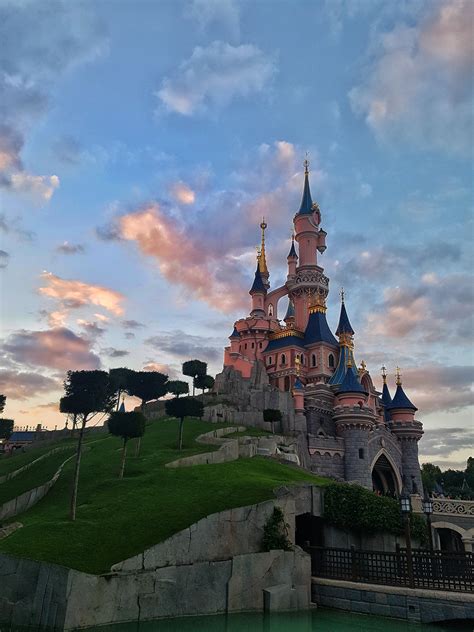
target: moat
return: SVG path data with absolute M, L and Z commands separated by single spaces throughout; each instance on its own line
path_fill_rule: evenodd
M 473 621 L 458 621 L 451 623 L 429 624 L 414 623 L 381 617 L 341 612 L 322 608 L 307 612 L 297 612 L 266 615 L 259 613 L 245 613 L 239 614 L 165 619 L 141 623 L 129 623 L 88 629 L 89 631 L 96 630 L 124 632 L 140 631 L 145 632 L 382 632 L 468 632 L 472 632 Z

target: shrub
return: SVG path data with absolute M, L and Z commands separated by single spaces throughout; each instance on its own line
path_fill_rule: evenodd
M 288 537 L 289 524 L 285 523 L 283 511 L 278 507 L 274 507 L 273 513 L 272 513 L 264 527 L 264 532 L 262 544 L 263 551 L 269 551 L 277 549 L 288 551 L 292 550 L 293 547 Z

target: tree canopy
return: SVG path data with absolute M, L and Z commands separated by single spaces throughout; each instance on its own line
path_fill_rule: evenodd
M 65 397 L 62 398 L 63 402 L 63 406 L 69 407 L 73 410 L 64 410 L 61 412 L 74 412 L 82 417 L 83 421 L 87 421 L 88 417 L 93 414 L 99 412 L 108 412 L 112 410 L 116 400 L 114 387 L 107 372 L 98 370 L 90 371 L 68 371 L 66 379 L 64 383 Z
M 168 376 L 159 372 L 153 371 L 133 371 L 129 376 L 127 390 L 130 395 L 139 398 L 142 402 L 142 408 L 149 401 L 157 399 L 163 396 L 168 392 L 168 388 L 167 384 Z
M 127 443 L 129 439 L 142 437 L 144 433 L 146 420 L 144 415 L 140 412 L 132 411 L 128 412 L 113 411 L 108 420 L 108 427 L 109 433 L 115 436 L 121 437 L 123 441 L 121 464 L 119 474 L 119 478 L 123 478 L 126 457 Z
M 6 396 L 2 394 L 0 394 L 0 413 L 3 413 L 5 407 L 6 401 Z
M 209 375 L 197 375 L 194 379 L 194 386 L 199 389 L 200 389 L 204 392 L 205 389 L 211 389 L 214 385 L 214 381 L 215 381 L 213 377 Z
M 189 394 L 189 387 L 188 383 L 180 380 L 172 380 L 167 383 L 168 392 L 173 394 L 177 397 L 182 394 Z
M 187 417 L 202 417 L 204 408 L 202 401 L 199 400 L 192 397 L 180 398 L 176 397 L 165 402 L 165 406 L 166 414 L 172 417 L 178 418 L 180 420 L 178 442 L 178 449 L 182 449 L 182 442 L 184 418 Z
M 0 439 L 9 439 L 13 431 L 14 424 L 14 420 L 10 419 L 0 419 Z

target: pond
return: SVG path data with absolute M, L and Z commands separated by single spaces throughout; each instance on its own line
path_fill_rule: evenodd
M 157 620 L 138 624 L 134 623 L 120 624 L 87 629 L 92 630 L 124 632 L 191 632 L 455 632 L 473 632 L 473 622 L 456 622 L 452 624 L 426 624 L 410 623 L 401 620 L 337 611 L 322 608 L 308 612 L 283 613 L 273 614 L 250 613 L 227 615 L 205 616 Z

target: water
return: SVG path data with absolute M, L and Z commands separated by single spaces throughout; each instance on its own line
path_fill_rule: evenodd
M 330 610 L 322 608 L 308 612 L 284 613 L 266 615 L 259 613 L 190 617 L 158 620 L 149 622 L 120 624 L 96 628 L 88 628 L 89 632 L 96 630 L 104 632 L 180 632 L 455 632 L 474 632 L 473 622 L 456 622 L 452 624 L 420 624 L 387 618 Z

